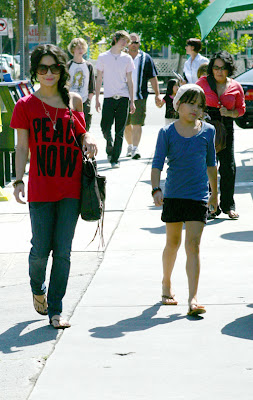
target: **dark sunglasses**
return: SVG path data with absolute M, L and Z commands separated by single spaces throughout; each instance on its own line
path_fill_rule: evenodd
M 219 70 L 223 71 L 229 69 L 225 66 L 220 67 L 216 65 L 215 66 L 214 64 L 213 69 L 217 71 Z
M 49 65 L 39 64 L 37 68 L 37 73 L 41 75 L 43 75 L 47 74 L 47 73 L 50 68 L 51 73 L 54 74 L 60 74 L 62 69 L 62 68 L 60 64 L 53 64 Z
M 131 44 L 139 44 L 141 42 L 137 41 L 131 41 L 130 45 Z

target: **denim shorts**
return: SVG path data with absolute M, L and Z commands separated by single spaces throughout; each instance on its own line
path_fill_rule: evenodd
M 208 208 L 207 203 L 203 201 L 199 201 L 188 199 L 168 198 L 164 198 L 163 210 L 161 218 L 163 222 L 169 222 L 167 223 L 177 222 L 194 221 L 198 221 L 206 223 L 207 219 Z

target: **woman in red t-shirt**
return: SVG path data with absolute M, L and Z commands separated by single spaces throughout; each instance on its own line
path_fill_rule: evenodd
M 28 196 L 29 208 L 32 230 L 32 246 L 29 257 L 29 272 L 35 310 L 40 314 L 49 316 L 50 324 L 57 329 L 63 329 L 71 326 L 68 322 L 61 317 L 62 307 L 62 301 L 66 290 L 70 267 L 70 252 L 75 229 L 79 214 L 79 205 L 81 181 L 82 160 L 79 142 L 91 157 L 97 153 L 97 147 L 95 142 L 85 130 L 82 100 L 78 94 L 69 92 L 67 88 L 69 77 L 67 70 L 67 55 L 56 46 L 50 44 L 38 46 L 31 55 L 31 80 L 33 84 L 37 78 L 41 87 L 33 94 L 19 99 L 15 107 L 11 122 L 11 127 L 17 129 L 18 139 L 16 151 L 16 180 L 14 184 L 14 195 L 18 203 L 25 204 L 20 195 L 24 198 L 25 192 L 23 177 L 30 149 L 30 162 L 28 188 Z M 46 268 L 50 251 L 53 258 L 49 286 L 47 296 L 45 282 Z
M 234 154 L 234 138 L 233 119 L 242 116 L 245 112 L 245 104 L 244 91 L 240 84 L 231 78 L 235 71 L 235 64 L 232 56 L 227 51 L 220 51 L 213 55 L 208 66 L 208 75 L 200 78 L 196 83 L 204 90 L 206 97 L 207 110 L 211 120 L 218 120 L 223 122 L 227 133 L 226 142 L 226 148 L 217 153 L 217 158 L 219 162 L 220 186 L 220 206 L 215 213 L 209 214 L 213 217 L 219 215 L 222 211 L 232 219 L 236 219 L 240 216 L 235 210 L 234 193 L 236 169 Z

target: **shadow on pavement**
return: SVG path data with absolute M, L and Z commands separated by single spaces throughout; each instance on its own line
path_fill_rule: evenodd
M 151 228 L 141 228 L 141 230 L 147 231 L 154 234 L 165 234 L 166 232 L 166 225 L 164 224 L 163 226 Z
M 253 242 L 253 231 L 242 231 L 240 232 L 232 232 L 221 235 L 221 238 L 228 240 L 239 241 L 249 242 Z
M 21 336 L 22 331 L 30 325 L 41 320 L 32 320 L 30 321 L 25 321 L 17 324 L 6 331 L 0 335 L 0 352 L 5 354 L 14 353 L 21 351 L 21 348 L 34 345 L 48 341 L 55 340 L 58 332 L 54 329 L 48 325 L 30 331 L 22 335 Z
M 253 314 L 251 314 L 240 318 L 239 318 L 232 322 L 226 325 L 221 331 L 222 334 L 248 340 L 253 340 Z M 247 306 L 253 309 L 253 304 L 251 304 Z
M 131 332 L 142 331 L 152 328 L 156 326 L 173 322 L 186 318 L 186 316 L 180 316 L 180 314 L 173 314 L 166 318 L 153 318 L 161 306 L 161 303 L 158 303 L 143 311 L 142 314 L 135 317 L 122 320 L 113 325 L 97 327 L 90 329 L 89 332 L 92 332 L 91 336 L 96 338 L 107 339 L 112 339 L 124 336 L 127 332 Z

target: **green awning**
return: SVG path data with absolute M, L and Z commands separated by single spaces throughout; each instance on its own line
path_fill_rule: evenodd
M 221 18 L 225 12 L 226 13 L 240 11 L 245 11 L 253 9 L 253 0 L 216 0 L 212 3 L 204 10 L 197 16 L 201 31 L 201 37 L 203 41 L 206 37 Z

